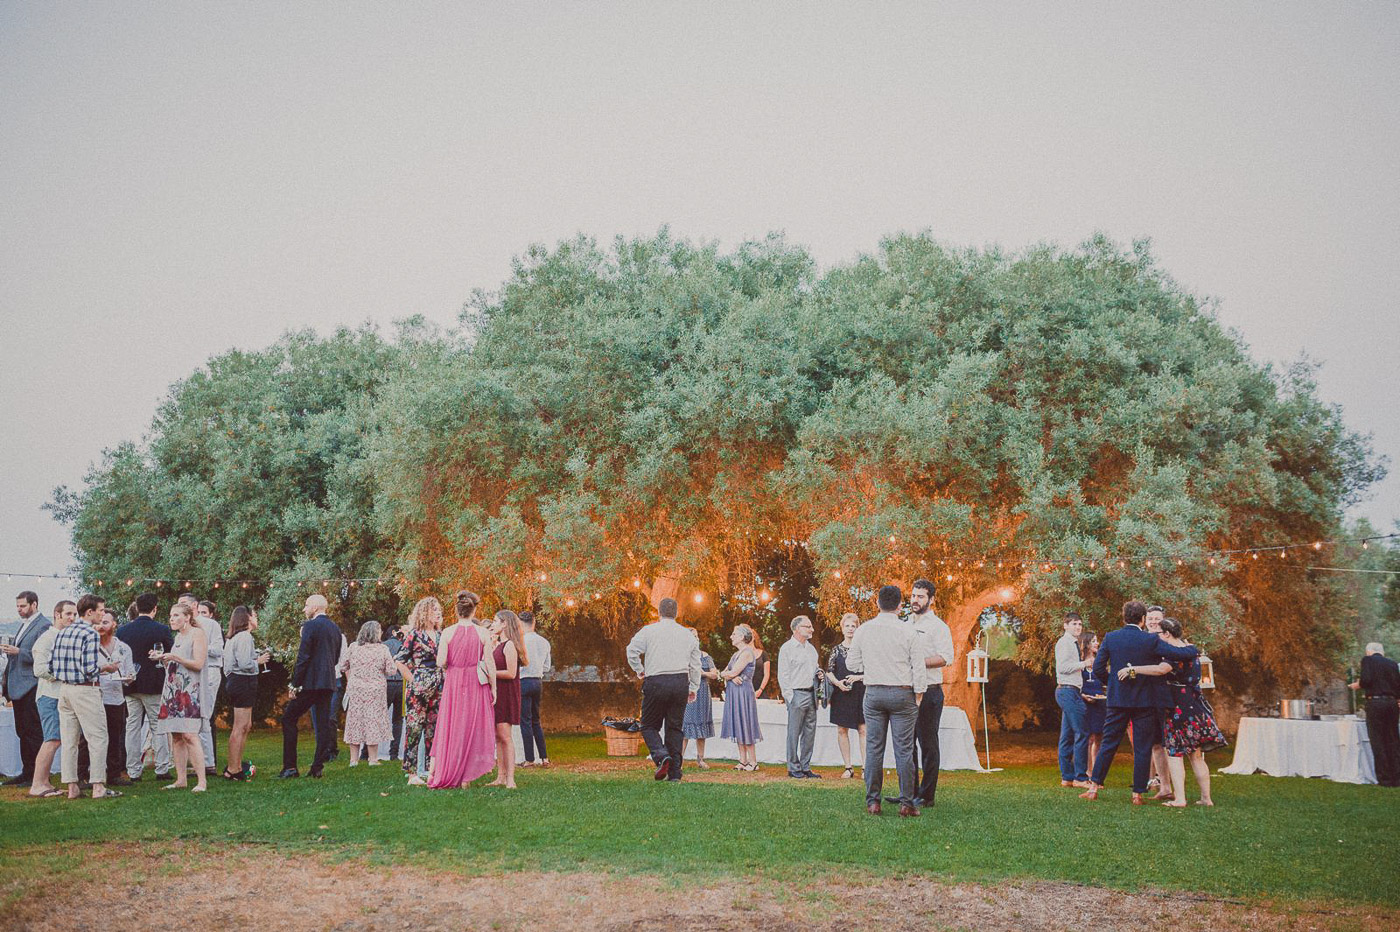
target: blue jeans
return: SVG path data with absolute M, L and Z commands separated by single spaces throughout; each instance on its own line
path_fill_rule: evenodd
M 521 720 L 520 724 L 525 760 L 531 762 L 535 761 L 535 746 L 538 746 L 540 760 L 548 759 L 540 715 L 540 709 L 542 694 L 542 680 L 536 677 L 520 678 L 521 700 Z
M 1062 717 L 1058 757 L 1062 780 L 1069 781 L 1084 781 L 1088 780 L 1087 767 L 1089 735 L 1086 726 L 1087 706 L 1079 690 L 1066 686 L 1058 686 L 1055 696 L 1057 703 L 1062 711 Z

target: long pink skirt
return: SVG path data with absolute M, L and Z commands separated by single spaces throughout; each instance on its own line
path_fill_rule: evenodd
M 494 712 L 489 684 L 479 684 L 477 665 L 483 654 L 483 644 L 470 623 L 459 625 L 449 644 L 435 737 L 431 748 L 432 770 L 428 785 L 433 788 L 461 787 L 490 772 L 495 767 L 495 741 Z

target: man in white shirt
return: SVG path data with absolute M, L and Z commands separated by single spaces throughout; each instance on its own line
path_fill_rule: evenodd
M 1086 727 L 1087 707 L 1082 695 L 1083 671 L 1091 667 L 1094 661 L 1082 661 L 1078 640 L 1084 627 L 1080 615 L 1069 611 L 1063 618 L 1063 633 L 1055 647 L 1055 666 L 1057 685 L 1055 697 L 1062 713 L 1058 755 L 1063 787 L 1073 786 L 1090 789 L 1089 776 L 1087 771 L 1089 734 Z
M 921 811 L 915 806 L 914 749 L 919 700 L 927 688 L 926 651 L 917 632 L 896 615 L 903 596 L 898 586 L 887 585 L 880 589 L 876 600 L 881 612 L 856 630 L 847 658 L 847 667 L 854 672 L 864 674 L 866 686 L 863 710 L 867 728 L 865 773 L 867 812 L 880 816 L 884 757 L 887 731 L 893 735 L 894 753 L 900 788 L 900 817 L 918 816 Z
M 778 662 L 778 684 L 788 711 L 787 730 L 787 757 L 788 777 L 796 779 L 821 778 L 810 769 L 817 722 L 817 708 L 814 685 L 821 675 L 817 650 L 810 642 L 814 632 L 814 625 L 807 616 L 799 615 L 793 619 L 790 625 L 792 637 L 780 647 Z
M 916 734 L 915 776 L 916 790 L 914 805 L 920 808 L 934 805 L 941 762 L 939 732 L 945 699 L 942 686 L 945 667 L 954 663 L 954 651 L 950 627 L 930 608 L 937 590 L 930 580 L 920 579 L 913 584 L 910 600 L 911 614 L 908 620 L 920 637 L 926 653 L 924 661 L 929 685 L 920 702 Z
M 661 599 L 658 607 L 659 619 L 638 631 L 627 647 L 627 663 L 642 681 L 641 733 L 656 767 L 654 775 L 656 780 L 680 781 L 682 773 L 683 722 L 686 704 L 695 699 L 700 683 L 700 651 L 696 634 L 677 624 L 678 606 L 675 599 Z M 661 731 L 664 723 L 665 729 L 664 742 Z
M 535 766 L 535 746 L 539 747 L 539 766 L 550 766 L 540 714 L 543 675 L 552 670 L 552 649 L 549 641 L 537 633 L 535 616 L 529 611 L 522 611 L 519 615 L 524 632 L 524 640 L 528 662 L 520 671 L 521 705 L 521 721 L 520 726 L 526 766 Z

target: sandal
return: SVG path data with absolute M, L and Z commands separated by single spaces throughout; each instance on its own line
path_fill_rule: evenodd
M 854 771 L 852 766 L 846 766 L 841 775 L 841 779 L 852 779 L 854 776 Z
M 222 778 L 233 781 L 241 781 L 246 778 L 245 774 L 242 772 L 237 773 L 231 772 L 226 766 L 220 775 Z
M 66 795 L 65 791 L 60 789 L 51 787 L 42 793 L 36 794 L 27 794 L 32 798 L 49 798 Z

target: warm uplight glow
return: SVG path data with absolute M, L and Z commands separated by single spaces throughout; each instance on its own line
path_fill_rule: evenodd
M 1000 596 L 1003 601 L 1012 601 L 1015 596 L 1015 591 L 1009 587 L 1005 587 L 1000 592 Z
M 703 593 L 698 592 L 693 595 L 694 602 L 698 604 L 704 602 L 704 597 Z

